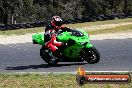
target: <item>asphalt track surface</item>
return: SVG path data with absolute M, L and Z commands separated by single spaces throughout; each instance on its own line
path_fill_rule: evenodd
M 101 59 L 99 63 L 93 64 L 88 64 L 84 61 L 85 62 L 61 62 L 56 66 L 50 66 L 45 63 L 40 57 L 39 55 L 39 51 L 41 46 L 37 45 L 34 45 L 30 43 L 11 44 L 5 45 L 0 44 L 0 72 L 4 73 L 13 72 L 72 72 L 76 71 L 79 66 L 85 67 L 84 68 L 88 71 L 127 71 L 132 70 L 132 39 L 111 39 L 107 40 L 95 40 L 91 41 L 94 45 L 99 51 L 101 55 Z

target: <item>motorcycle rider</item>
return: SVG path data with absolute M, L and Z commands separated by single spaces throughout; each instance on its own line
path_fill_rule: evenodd
M 60 49 L 59 51 L 58 47 L 65 45 L 65 44 L 61 42 L 57 42 L 56 40 L 57 32 L 61 29 L 64 31 L 70 31 L 73 29 L 65 27 L 64 26 L 63 22 L 61 18 L 62 17 L 57 16 L 53 16 L 50 23 L 49 22 L 45 29 L 44 39 L 45 43 L 46 41 L 45 46 L 51 50 L 55 56 L 60 54 Z
M 51 20 L 46 26 L 45 30 L 45 34 L 44 34 L 46 38 L 45 39 L 46 42 L 50 40 L 51 32 L 53 30 L 55 30 L 55 32 L 58 32 L 58 29 L 60 29 L 64 27 L 63 21 L 62 21 L 61 17 L 57 16 L 53 16 Z

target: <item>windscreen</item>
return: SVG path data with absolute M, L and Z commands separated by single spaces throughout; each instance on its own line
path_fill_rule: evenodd
M 72 32 L 72 36 L 74 36 L 81 37 L 85 35 L 81 32 L 81 31 L 74 29 Z

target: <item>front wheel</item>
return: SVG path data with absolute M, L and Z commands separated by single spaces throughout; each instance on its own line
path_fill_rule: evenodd
M 46 47 L 42 47 L 40 50 L 40 55 L 43 60 L 50 65 L 56 65 L 59 61 L 59 59 L 55 59 L 49 54 L 52 54 L 50 50 L 49 51 Z
M 92 48 L 85 48 L 83 49 L 81 54 L 83 55 L 81 55 L 84 60 L 91 64 L 98 63 L 100 59 L 100 55 L 98 51 L 95 47 L 90 47 Z

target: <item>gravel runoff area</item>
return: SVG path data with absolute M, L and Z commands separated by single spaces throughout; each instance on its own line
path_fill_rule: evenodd
M 32 34 L 27 34 L 23 35 L 11 35 L 13 36 L 0 35 L 0 44 L 6 44 L 4 45 L 8 44 L 12 44 L 23 43 L 32 42 Z M 112 39 L 123 39 L 132 38 L 132 31 L 130 32 L 126 31 L 126 32 L 115 33 L 111 33 L 103 34 L 90 35 L 90 39 L 93 40 L 97 40 Z M 132 22 L 128 23 L 124 23 L 116 24 L 107 24 L 103 25 L 91 26 L 87 27 L 87 30 L 103 29 L 115 27 L 119 26 L 124 25 L 132 24 Z
M 4 44 L 4 45 L 8 44 L 12 44 L 23 43 L 32 42 L 32 34 L 25 34 L 27 35 L 22 35 L 16 36 L 18 35 L 8 36 L 0 36 L 0 44 Z M 123 39 L 132 38 L 132 32 L 122 32 L 120 33 L 112 33 L 102 34 L 90 35 L 90 39 L 93 40 L 97 40 L 112 39 Z

